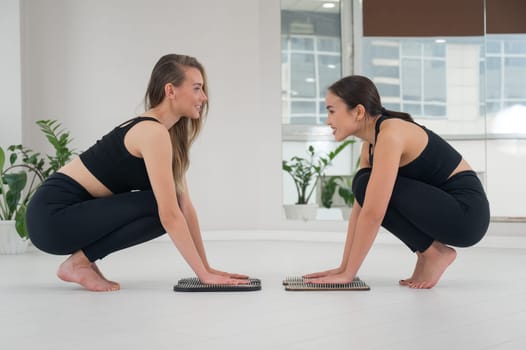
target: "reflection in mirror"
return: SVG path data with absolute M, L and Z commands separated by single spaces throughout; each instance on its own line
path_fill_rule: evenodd
M 460 18 L 460 23 L 447 27 L 445 33 L 432 33 L 431 27 L 442 31 L 444 26 L 416 25 L 411 9 L 400 11 L 395 16 L 407 16 L 399 27 L 391 25 L 393 14 L 385 11 L 386 6 L 399 6 L 419 5 L 418 0 L 406 0 L 390 4 L 380 1 L 342 0 L 329 9 L 323 7 L 324 1 L 282 0 L 282 120 L 283 160 L 295 155 L 304 155 L 309 144 L 315 143 L 318 149 L 329 150 L 334 148 L 331 135 L 323 125 L 325 120 L 324 95 L 328 84 L 347 74 L 366 75 L 376 83 L 385 108 L 411 113 L 416 121 L 437 132 L 461 152 L 481 178 L 486 187 L 494 218 L 526 218 L 526 207 L 512 198 L 524 198 L 526 189 L 522 184 L 523 172 L 510 170 L 511 165 L 522 164 L 526 151 L 526 27 L 522 18 L 512 18 L 501 1 L 469 2 L 447 1 L 433 4 L 442 8 L 449 6 L 475 6 L 471 20 Z M 336 175 L 350 175 L 359 145 L 359 141 L 331 168 Z M 364 4 L 381 6 L 376 13 L 389 19 L 368 21 L 374 25 L 374 35 L 364 19 Z M 293 184 L 283 177 L 283 203 L 292 203 L 294 195 Z M 431 20 L 441 22 L 439 10 L 427 14 Z M 521 8 L 513 13 L 523 13 L 524 3 L 517 0 L 513 5 Z M 453 32 L 459 24 L 463 33 Z M 374 8 L 369 7 L 369 15 Z
M 486 37 L 486 60 L 487 80 L 486 111 L 488 118 L 488 133 L 493 134 L 526 134 L 526 34 L 490 35 L 489 33 Z
M 486 104 L 488 139 L 487 149 L 488 195 L 492 204 L 492 215 L 496 220 L 509 221 L 526 221 L 526 208 L 523 204 L 523 199 L 526 195 L 526 188 L 524 184 L 524 173 L 521 168 L 526 156 L 526 34 L 486 34 L 486 70 L 487 74 L 486 85 Z
M 324 103 L 325 92 L 329 85 L 341 77 L 341 45 L 339 1 L 299 0 L 282 0 L 281 23 L 282 89 L 282 102 L 283 124 L 297 124 L 316 125 L 323 124 L 326 118 Z
M 323 156 L 337 147 L 337 143 L 333 141 L 331 130 L 324 124 L 326 120 L 325 97 L 329 85 L 342 77 L 342 50 L 340 1 L 330 0 L 325 1 L 315 0 L 281 0 L 281 50 L 282 82 L 282 110 L 283 160 L 290 160 L 293 156 L 309 158 L 308 147 L 313 146 L 317 156 Z M 309 203 L 320 208 L 315 210 L 314 219 L 342 220 L 341 210 L 335 206 L 344 206 L 344 202 L 335 195 L 334 208 L 323 208 L 321 197 L 321 180 L 315 188 Z M 349 146 L 344 149 L 326 170 L 326 175 L 349 176 L 351 172 L 353 147 Z M 287 205 L 297 203 L 297 193 L 294 182 L 287 172 L 283 172 L 283 203 Z
M 385 108 L 409 113 L 418 121 L 428 126 L 447 138 L 472 137 L 485 138 L 484 101 L 485 94 L 484 37 L 473 37 L 365 37 L 361 38 L 362 56 L 360 71 L 374 81 L 379 90 Z
M 418 2 L 406 0 L 401 2 L 398 6 L 409 6 L 399 13 L 397 20 L 403 20 L 406 29 L 392 28 L 377 20 L 383 13 L 378 1 L 374 2 L 376 8 L 363 9 L 363 1 L 353 0 L 354 10 L 364 15 L 355 17 L 357 27 L 364 27 L 364 32 L 370 33 L 374 31 L 374 35 L 356 35 L 354 39 L 359 46 L 360 64 L 355 67 L 356 71 L 371 78 L 378 88 L 385 108 L 410 113 L 416 121 L 438 133 L 459 151 L 477 173 L 483 183 L 487 186 L 487 144 L 485 103 L 486 99 L 486 89 L 485 44 L 482 3 L 477 4 L 476 8 L 470 9 L 471 13 L 480 14 L 467 21 L 457 18 L 457 22 L 449 27 L 429 25 L 425 26 L 418 25 L 410 6 L 419 6 Z M 426 19 L 431 23 L 441 23 L 440 11 L 425 13 Z M 459 5 L 470 6 L 452 1 L 433 4 L 442 8 L 458 9 Z

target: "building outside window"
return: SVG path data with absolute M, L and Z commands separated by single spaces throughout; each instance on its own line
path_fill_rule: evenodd
M 340 18 L 338 9 L 325 12 L 308 11 L 309 7 L 296 11 L 282 11 L 282 30 L 281 45 L 282 67 L 282 102 L 283 124 L 310 125 L 317 125 L 324 124 L 326 119 L 326 113 L 324 101 L 326 92 L 329 85 L 340 78 L 342 74 L 341 53 Z
M 300 154 L 309 144 L 316 143 L 319 149 L 330 150 L 335 144 L 329 132 L 325 130 L 326 112 L 324 102 L 327 87 L 333 82 L 348 74 L 364 75 L 372 79 L 378 88 L 385 108 L 410 113 L 417 121 L 440 134 L 461 151 L 486 184 L 495 216 L 525 217 L 524 210 L 506 200 L 522 180 L 511 178 L 503 185 L 496 180 L 507 164 L 516 164 L 526 152 L 526 34 L 480 34 L 437 36 L 390 36 L 390 32 L 377 36 L 363 36 L 362 0 L 342 0 L 335 3 L 337 8 L 332 10 L 322 9 L 323 2 L 311 0 L 282 0 L 282 30 L 281 34 L 283 154 L 284 159 Z M 340 157 L 333 171 L 340 175 L 350 175 L 359 147 L 358 142 L 349 154 Z M 293 184 L 284 179 L 284 203 L 290 202 Z M 448 1 L 448 6 L 459 6 L 458 2 Z M 492 26 L 503 22 L 495 20 Z

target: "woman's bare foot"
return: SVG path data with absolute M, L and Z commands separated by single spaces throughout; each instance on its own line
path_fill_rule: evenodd
M 77 283 L 89 290 L 94 291 L 114 291 L 121 288 L 118 284 L 110 282 L 101 276 L 93 267 L 91 262 L 87 258 L 81 250 L 72 255 L 65 261 L 60 266 L 57 272 L 57 276 L 64 281 Z
M 434 240 L 432 245 L 424 252 L 422 254 L 423 260 L 422 271 L 409 285 L 410 288 L 421 289 L 429 289 L 435 286 L 446 269 L 455 259 L 457 254 L 454 249 Z
M 400 280 L 399 283 L 400 285 L 407 286 L 417 280 L 420 276 L 422 272 L 423 268 L 424 259 L 422 255 L 422 253 L 417 251 L 416 253 L 417 257 L 417 261 L 412 276 L 409 278 Z

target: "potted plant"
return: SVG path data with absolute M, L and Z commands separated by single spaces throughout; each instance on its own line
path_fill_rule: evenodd
M 342 176 L 331 176 L 327 177 L 322 177 L 321 184 L 321 189 L 320 200 L 324 208 L 330 209 L 333 205 L 334 195 L 338 186 L 338 180 L 343 180 Z
M 338 194 L 343 200 L 346 206 L 341 207 L 342 216 L 345 221 L 349 219 L 351 209 L 354 204 L 355 197 L 352 191 L 352 183 L 353 177 L 349 177 L 342 179 L 338 186 Z
M 358 158 L 351 175 L 344 175 L 322 176 L 320 180 L 319 187 L 320 194 L 317 199 L 317 202 L 322 204 L 326 208 L 328 209 L 334 206 L 339 209 L 344 220 L 349 218 L 351 209 L 354 204 L 355 197 L 352 191 L 352 185 L 353 179 L 359 167 L 360 159 Z
M 355 167 L 351 176 L 349 177 L 344 177 L 340 179 L 340 183 L 338 185 L 338 193 L 339 197 L 343 199 L 345 206 L 341 208 L 343 220 L 348 220 L 350 216 L 351 208 L 354 206 L 355 196 L 352 190 L 352 184 L 354 177 L 358 171 L 360 162 L 360 158 L 358 157 Z
M 17 237 L 17 229 L 19 228 L 16 222 L 21 222 L 25 214 L 25 208 L 21 205 L 22 192 L 26 186 L 27 182 L 27 174 L 24 170 L 14 171 L 18 165 L 10 165 L 4 167 L 6 159 L 6 153 L 0 146 L 0 253 L 5 254 L 24 252 L 27 247 L 27 235 L 25 235 L 22 228 L 20 228 L 20 237 Z M 9 157 L 11 161 L 17 157 Z
M 308 204 L 318 181 L 332 161 L 345 147 L 355 142 L 354 140 L 347 140 L 340 144 L 337 148 L 330 152 L 325 156 L 317 156 L 314 148 L 311 144 L 308 148 L 308 156 L 306 158 L 295 156 L 288 160 L 283 160 L 282 165 L 282 169 L 290 175 L 293 179 L 297 194 L 297 202 L 293 205 L 284 205 L 286 216 L 287 218 L 296 220 L 301 219 L 305 221 L 315 219 L 318 206 L 315 204 Z
M 69 133 L 63 130 L 58 122 L 54 120 L 38 120 L 37 124 L 55 150 L 55 155 L 46 155 L 45 160 L 41 155 L 22 145 L 10 145 L 5 152 L 0 146 L 0 254 L 22 253 L 28 247 L 28 237 L 25 216 L 27 205 L 31 197 L 40 184 L 49 176 L 65 164 L 71 157 L 73 153 L 68 146 L 71 141 Z

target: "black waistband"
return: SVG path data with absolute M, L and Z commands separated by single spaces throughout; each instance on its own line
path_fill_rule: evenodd
M 83 197 L 83 198 L 90 199 L 94 198 L 83 186 L 74 179 L 68 175 L 63 173 L 57 172 L 49 176 L 41 186 L 42 187 L 59 187 L 68 192 L 77 194 Z

